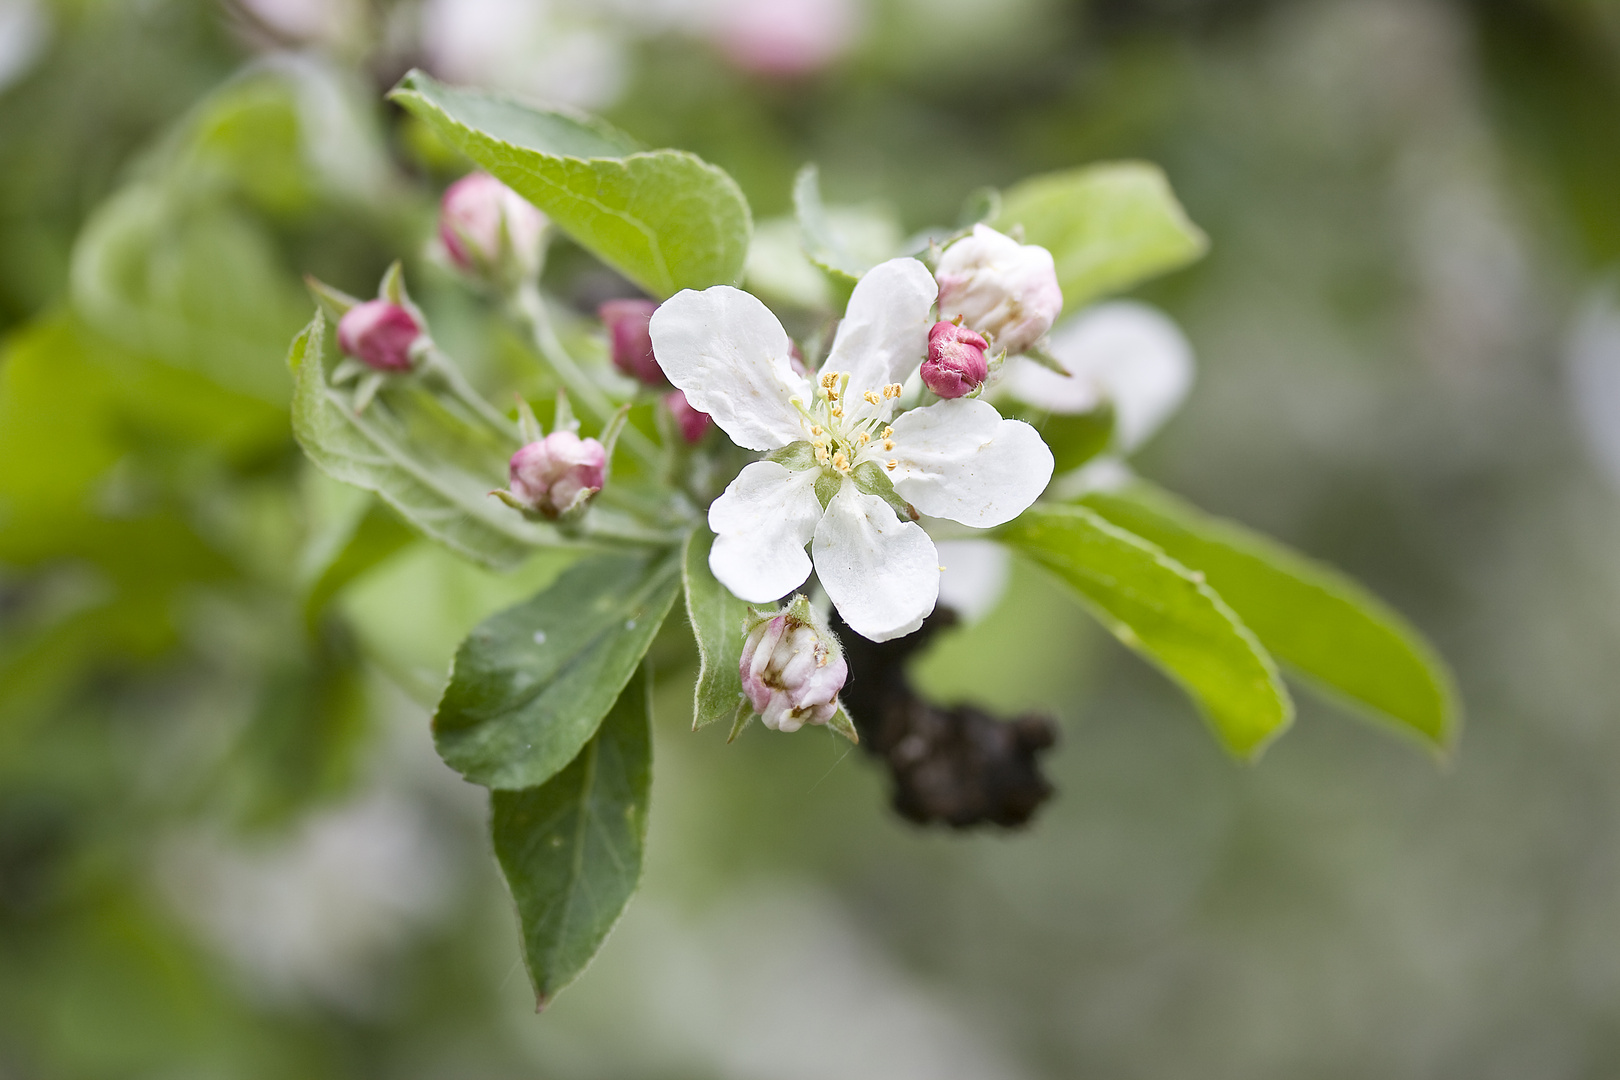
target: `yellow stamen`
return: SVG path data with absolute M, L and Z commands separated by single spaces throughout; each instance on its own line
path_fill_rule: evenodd
M 863 398 L 869 403 L 876 405 L 881 404 L 882 400 L 876 392 L 869 390 L 864 393 Z
M 833 467 L 841 471 L 847 471 L 848 467 L 848 460 L 846 456 L 842 451 L 834 456 L 832 461 Z
M 863 446 L 870 442 L 870 435 L 866 432 L 861 432 L 858 436 L 859 443 Z
M 892 439 L 886 439 L 884 442 L 884 449 L 891 452 L 894 447 L 894 443 Z
M 824 434 L 824 430 L 818 425 L 813 425 L 811 428 L 811 433 L 813 437 L 818 437 Z
M 895 383 L 886 385 L 883 389 L 883 394 L 885 398 L 898 398 L 903 392 L 903 384 Z
M 893 430 L 892 426 L 885 426 L 883 433 L 883 437 L 886 439 L 892 439 L 893 435 Z
M 833 418 L 841 418 L 843 415 L 843 410 L 839 407 L 834 406 L 830 411 Z
M 897 468 L 898 464 L 899 463 L 895 460 L 890 459 L 886 464 L 886 468 L 892 471 Z

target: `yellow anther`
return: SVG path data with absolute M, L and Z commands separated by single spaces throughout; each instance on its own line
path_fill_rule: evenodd
M 892 439 L 885 439 L 884 444 L 884 449 L 887 451 L 892 451 L 894 447 L 894 443 Z
M 899 398 L 904 390 L 902 384 L 896 383 L 884 385 L 883 394 L 885 398 Z
M 820 379 L 820 385 L 827 388 L 831 388 L 836 385 L 839 377 L 838 373 L 829 371 L 823 374 Z
M 830 411 L 833 418 L 841 418 L 843 415 L 843 411 L 840 407 L 834 406 Z
M 867 390 L 863 396 L 864 400 L 874 405 L 881 404 L 882 400 L 875 391 Z
M 884 440 L 892 439 L 893 435 L 893 430 L 892 426 L 885 426 L 883 433 Z
M 814 437 L 818 437 L 824 434 L 824 430 L 818 425 L 812 425 L 810 432 Z
M 892 471 L 897 468 L 898 464 L 896 460 L 891 459 L 886 464 L 886 468 Z
M 834 456 L 832 461 L 833 467 L 841 471 L 847 471 L 848 467 L 848 460 L 846 456 L 842 451 Z
M 863 447 L 870 442 L 870 435 L 866 432 L 861 432 L 858 436 L 858 440 Z

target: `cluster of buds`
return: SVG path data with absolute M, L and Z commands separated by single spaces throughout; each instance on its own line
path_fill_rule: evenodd
M 802 594 L 796 596 L 786 608 L 769 612 L 753 612 L 744 629 L 746 636 L 738 673 L 749 705 L 770 729 L 791 733 L 806 724 L 829 725 L 854 741 L 855 731 L 841 711 L 838 695 L 848 678 L 848 668 L 840 643 Z
M 551 522 L 567 522 L 578 518 L 606 482 L 611 444 L 623 418 L 604 435 L 609 445 L 593 437 L 580 437 L 565 394 L 559 394 L 553 432 L 545 435 L 526 402 L 520 402 L 520 422 L 525 442 L 509 459 L 509 488 L 490 493 L 527 516 Z
M 616 299 L 601 303 L 598 313 L 608 333 L 612 363 L 623 374 L 646 386 L 668 390 L 663 399 L 663 405 L 684 440 L 691 445 L 702 441 L 712 422 L 710 416 L 692 407 L 681 390 L 671 388 L 655 356 L 650 330 L 650 321 L 658 306 L 654 301 L 637 299 Z
M 951 399 L 962 397 L 980 388 L 989 376 L 988 343 L 983 335 L 962 325 L 960 315 L 953 321 L 938 321 L 929 331 L 927 356 L 921 367 L 921 377 L 925 385 L 940 398 Z
M 440 203 L 439 237 L 451 262 L 465 273 L 492 283 L 509 284 L 535 277 L 541 268 L 546 218 L 538 209 L 491 175 L 477 171 L 448 186 Z
M 1062 309 L 1062 295 L 1051 254 L 1043 247 L 1023 244 L 980 223 L 969 235 L 948 246 L 940 257 L 935 273 L 939 288 L 938 301 L 940 318 L 962 324 L 979 333 L 1005 355 L 1017 355 L 1037 345 L 1050 329 Z

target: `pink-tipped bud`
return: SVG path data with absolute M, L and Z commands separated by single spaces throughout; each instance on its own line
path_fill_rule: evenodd
M 771 617 L 761 618 L 748 632 L 741 657 L 739 672 L 746 697 L 769 729 L 792 733 L 805 724 L 826 724 L 838 710 L 838 694 L 848 677 L 848 667 L 836 638 L 815 620 L 802 597 L 796 597 L 793 605 Z
M 545 217 L 539 210 L 490 174 L 479 172 L 465 176 L 448 187 L 441 200 L 439 234 L 448 255 L 459 269 L 480 276 L 522 277 L 539 269 Z
M 952 319 L 960 315 L 967 326 L 991 337 L 995 347 L 1013 356 L 1035 345 L 1051 327 L 1062 309 L 1062 295 L 1051 254 L 1043 247 L 1022 244 L 982 224 L 974 226 L 972 234 L 952 244 L 942 254 L 936 272 L 940 318 Z
M 939 321 L 930 329 L 927 356 L 921 367 L 922 381 L 939 397 L 947 399 L 959 398 L 981 387 L 988 375 L 987 340 L 977 332 L 949 321 Z
M 664 396 L 664 404 L 674 420 L 684 440 L 690 444 L 695 444 L 702 440 L 712 423 L 711 417 L 690 405 L 683 391 L 675 390 Z
M 658 305 L 651 300 L 616 299 L 603 302 L 597 311 L 610 337 L 610 353 L 613 364 L 624 374 L 647 385 L 656 386 L 667 385 L 667 380 L 655 357 L 650 331 L 650 320 Z
M 556 520 L 581 510 L 589 499 L 603 487 L 606 467 L 606 454 L 603 445 L 594 438 L 581 438 L 572 431 L 559 430 L 521 448 L 511 457 L 509 469 L 509 494 L 522 507 L 549 520 Z
M 402 372 L 411 370 L 415 363 L 411 348 L 421 336 L 422 330 L 416 319 L 405 308 L 385 300 L 377 299 L 358 304 L 341 317 L 337 331 L 338 343 L 344 353 L 360 360 L 372 368 L 383 372 Z

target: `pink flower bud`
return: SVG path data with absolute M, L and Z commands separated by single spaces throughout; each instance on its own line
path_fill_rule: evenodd
M 601 303 L 598 313 L 609 333 L 611 361 L 625 375 L 651 386 L 667 386 L 667 380 L 655 357 L 650 332 L 650 320 L 658 305 L 651 300 L 616 299 Z
M 750 631 L 744 645 L 739 668 L 742 685 L 750 703 L 768 728 L 791 733 L 805 724 L 826 724 L 838 710 L 838 694 L 848 677 L 848 667 L 835 637 L 799 613 L 799 609 L 808 607 L 801 597 L 789 608 L 756 624 Z
M 685 441 L 690 444 L 695 444 L 703 439 L 712 422 L 709 414 L 700 411 L 690 405 L 683 391 L 675 390 L 665 396 L 664 404 L 674 419 Z
M 415 365 L 410 349 L 421 336 L 421 328 L 414 317 L 405 308 L 385 300 L 377 299 L 358 304 L 341 317 L 337 331 L 338 343 L 343 353 L 357 358 L 375 370 L 388 372 L 408 371 Z
M 488 173 L 476 172 L 461 178 L 447 188 L 441 201 L 439 235 L 452 261 L 465 272 L 480 275 L 496 274 L 518 276 L 535 272 L 539 267 L 545 216 L 531 204 Z
M 1062 295 L 1051 254 L 1043 247 L 1022 244 L 980 223 L 970 235 L 946 248 L 935 271 L 939 287 L 939 314 L 944 320 L 962 316 L 967 326 L 990 337 L 994 346 L 1013 356 L 1033 346 L 1046 334 L 1062 309 Z
M 985 354 L 988 344 L 983 336 L 968 328 L 949 321 L 939 321 L 930 329 L 927 356 L 921 367 L 922 381 L 939 397 L 949 399 L 961 397 L 980 387 L 988 376 L 988 362 Z
M 594 438 L 581 438 L 572 431 L 559 430 L 521 448 L 511 457 L 509 469 L 509 490 L 512 497 L 525 508 L 550 520 L 555 520 L 581 508 L 604 485 L 606 454 L 603 445 Z

